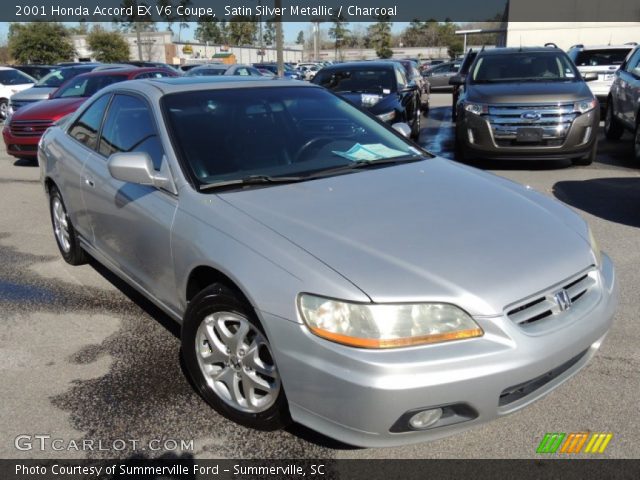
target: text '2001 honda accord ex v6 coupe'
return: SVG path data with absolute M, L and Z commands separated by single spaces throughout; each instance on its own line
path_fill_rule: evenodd
M 586 223 L 568 208 L 534 191 L 483 172 L 429 155 L 398 132 L 409 133 L 406 124 L 390 127 L 320 86 L 282 80 L 182 79 L 136 80 L 104 88 L 73 115 L 46 131 L 39 145 L 39 161 L 57 243 L 64 259 L 76 265 L 90 255 L 122 277 L 182 324 L 182 353 L 185 366 L 201 396 L 220 413 L 241 424 L 260 429 L 278 429 L 292 420 L 347 443 L 362 446 L 388 446 L 435 439 L 515 411 L 543 396 L 580 370 L 595 354 L 610 326 L 617 300 L 612 261 L 600 251 Z

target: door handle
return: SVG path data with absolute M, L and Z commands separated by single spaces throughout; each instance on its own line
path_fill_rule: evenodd
M 93 188 L 95 185 L 94 181 L 93 180 L 89 178 L 85 178 L 85 184 Z

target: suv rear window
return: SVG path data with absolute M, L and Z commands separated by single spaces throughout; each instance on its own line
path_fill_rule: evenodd
M 385 91 L 395 91 L 395 68 L 357 68 L 355 69 L 333 70 L 322 70 L 314 77 L 313 82 L 335 92 L 383 93 Z
M 575 63 L 578 66 L 593 66 L 616 65 L 621 65 L 632 48 L 622 48 L 620 49 L 585 50 L 577 52 Z

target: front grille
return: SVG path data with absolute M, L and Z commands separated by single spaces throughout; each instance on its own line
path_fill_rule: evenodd
M 499 399 L 499 407 L 507 405 L 527 396 L 538 390 L 553 380 L 567 371 L 582 359 L 588 351 L 587 349 L 563 364 L 551 370 L 540 376 L 523 383 L 509 387 L 501 392 Z
M 528 142 L 518 135 L 519 130 L 525 128 L 529 129 L 534 128 L 541 130 L 541 138 L 532 143 L 545 146 L 558 146 L 562 144 L 573 122 L 578 115 L 574 110 L 573 104 L 554 104 L 552 105 L 520 105 L 516 106 L 504 105 L 492 105 L 488 107 L 488 114 L 484 116 L 490 123 L 494 140 L 498 146 L 530 146 L 532 142 Z
M 566 291 L 567 296 L 570 301 L 570 307 L 577 305 L 586 298 L 590 291 L 596 284 L 596 279 L 595 270 L 591 270 L 578 274 L 562 283 L 550 288 L 546 291 L 517 303 L 507 308 L 507 317 L 517 325 L 525 327 L 534 323 L 564 313 L 563 307 L 559 302 L 556 296 L 559 292 Z
M 41 136 L 54 122 L 50 120 L 34 120 L 32 121 L 11 121 L 9 126 L 12 134 L 16 136 L 30 137 Z
M 24 106 L 29 104 L 34 103 L 39 100 L 17 100 L 11 99 L 11 105 L 14 111 L 15 111 Z

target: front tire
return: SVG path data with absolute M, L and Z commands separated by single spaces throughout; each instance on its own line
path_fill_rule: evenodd
M 624 132 L 624 128 L 622 124 L 616 119 L 613 113 L 613 107 L 611 98 L 609 98 L 605 112 L 604 130 L 605 136 L 608 140 L 619 140 Z
M 411 138 L 415 140 L 416 141 L 419 139 L 421 126 L 421 118 L 422 114 L 420 110 L 420 108 L 416 108 L 415 112 L 414 113 L 414 120 L 412 124 L 411 131 Z
M 8 100 L 6 99 L 0 99 L 0 120 L 3 121 L 7 119 L 9 107 L 8 106 Z
M 636 162 L 640 162 L 640 121 L 637 122 L 635 130 L 634 135 L 633 149 L 634 147 L 634 158 Z
M 184 364 L 196 388 L 205 401 L 219 413 L 237 423 L 254 429 L 271 431 L 281 429 L 291 422 L 286 398 L 268 339 L 253 310 L 232 290 L 219 283 L 207 287 L 192 299 L 185 314 L 181 337 Z
M 50 214 L 55 238 L 60 252 L 64 260 L 71 265 L 80 265 L 86 263 L 87 259 L 87 255 L 81 246 L 76 232 L 67 214 L 66 208 L 59 190 L 55 187 L 51 187 L 50 192 Z

